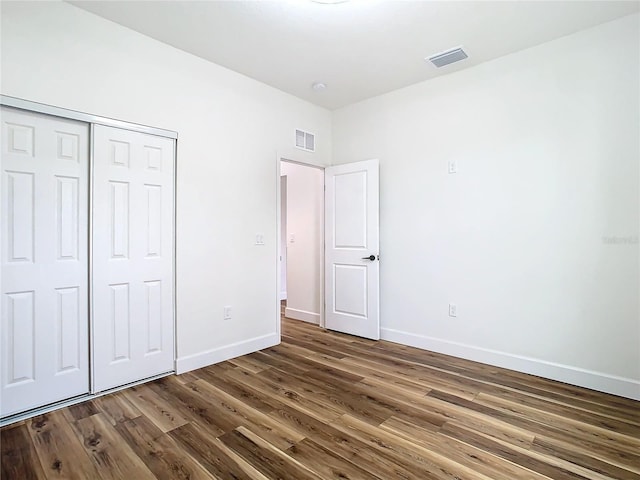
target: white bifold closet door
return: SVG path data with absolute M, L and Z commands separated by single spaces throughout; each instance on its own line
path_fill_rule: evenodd
M 97 392 L 174 370 L 173 229 L 173 203 L 175 143 L 172 139 L 104 126 L 95 125 L 93 140 L 93 231 L 92 242 L 93 390 Z
M 88 154 L 89 125 L 83 123 L 2 107 L 1 112 L 2 140 L 1 161 L 2 178 L 1 191 L 1 338 L 1 416 L 6 416 L 89 392 L 88 329 Z

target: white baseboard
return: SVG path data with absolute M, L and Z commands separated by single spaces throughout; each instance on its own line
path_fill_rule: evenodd
M 176 360 L 176 373 L 180 374 L 244 355 L 263 349 L 277 345 L 281 342 L 278 333 L 273 333 L 266 335 L 257 337 L 244 341 L 180 358 Z
M 381 328 L 381 339 L 422 349 L 466 359 L 559 381 L 570 384 L 616 395 L 640 401 L 640 381 L 575 367 L 532 358 L 440 339 L 387 328 Z
M 285 310 L 285 316 L 288 318 L 299 320 L 314 324 L 319 325 L 320 314 L 286 307 Z

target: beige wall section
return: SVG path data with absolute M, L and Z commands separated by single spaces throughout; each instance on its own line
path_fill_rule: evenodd
M 321 309 L 321 297 L 324 206 L 324 173 L 322 169 L 286 162 L 281 163 L 281 175 L 287 176 L 287 233 L 286 237 L 287 253 L 287 307 L 285 313 L 287 317 L 319 324 Z
M 376 157 L 381 161 L 381 323 L 384 338 L 534 373 L 640 399 L 639 245 L 640 65 L 638 15 L 633 15 L 462 71 L 390 93 L 334 112 L 332 161 L 336 164 Z M 457 318 L 448 317 L 448 303 L 457 303 Z M 458 174 L 447 174 L 448 161 L 457 161 Z
M 178 369 L 187 370 L 277 342 L 276 275 L 276 156 L 291 153 L 321 163 L 330 163 L 330 112 L 294 97 L 61 2 L 2 2 L 2 94 L 179 132 L 177 167 L 177 334 Z M 295 127 L 316 133 L 316 154 L 310 154 L 293 148 Z M 233 319 L 223 322 L 223 306 L 232 305 Z M 266 246 L 254 246 L 256 233 L 264 234 Z

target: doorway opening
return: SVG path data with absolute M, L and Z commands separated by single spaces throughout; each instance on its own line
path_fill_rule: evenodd
M 328 329 L 376 340 L 380 338 L 379 268 L 379 163 L 377 159 L 365 160 L 327 167 L 278 158 L 277 163 L 277 281 L 277 312 L 283 311 L 282 302 L 285 296 L 284 317 L 315 324 Z M 282 323 L 280 313 L 277 317 L 276 331 L 280 336 Z M 280 202 L 284 184 L 286 206 Z M 309 182 L 297 181 L 298 176 Z
M 279 238 L 279 250 L 278 289 L 279 309 L 282 317 L 324 326 L 324 167 L 303 163 L 281 158 L 279 162 L 279 223 L 278 228 Z M 277 328 L 280 333 L 280 320 Z

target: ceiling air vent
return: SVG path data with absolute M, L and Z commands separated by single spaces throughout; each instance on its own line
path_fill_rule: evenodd
M 429 57 L 426 59 L 424 59 L 429 61 L 439 68 L 464 59 L 468 58 L 468 56 L 461 47 L 458 47 Z
M 314 152 L 315 150 L 315 135 L 311 133 L 296 129 L 295 134 L 295 146 L 302 149 L 307 151 Z

